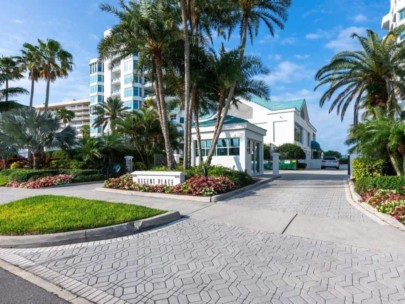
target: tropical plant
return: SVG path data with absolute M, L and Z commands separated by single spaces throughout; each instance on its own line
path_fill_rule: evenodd
M 78 140 L 78 150 L 79 154 L 83 160 L 83 161 L 87 163 L 87 165 L 94 166 L 98 160 L 102 159 L 103 156 L 100 142 L 98 138 L 92 137 L 88 136 L 90 137 L 84 137 Z
M 405 67 L 404 63 L 405 53 L 405 44 L 396 42 L 398 37 L 405 27 L 399 27 L 381 39 L 376 32 L 368 29 L 366 38 L 357 34 L 351 36 L 360 42 L 361 50 L 357 51 L 347 51 L 341 52 L 334 56 L 329 63 L 321 68 L 317 73 L 315 77 L 318 82 L 315 90 L 326 84 L 329 88 L 325 91 L 320 100 L 320 106 L 323 106 L 327 101 L 332 101 L 329 112 L 336 110 L 343 120 L 346 112 L 350 105 L 354 103 L 354 124 L 358 124 L 358 115 L 361 108 L 365 109 L 368 113 L 375 117 L 374 109 L 378 108 L 391 117 L 400 111 L 398 101 L 405 95 Z
M 18 151 L 17 147 L 14 142 L 12 138 L 6 134 L 0 133 L 0 159 L 2 160 L 3 168 L 1 169 L 7 169 L 8 167 L 8 159 L 10 156 L 17 155 Z
M 73 58 L 72 54 L 62 48 L 61 44 L 57 41 L 52 39 L 48 39 L 45 41 L 38 39 L 39 46 L 38 47 L 38 51 L 40 52 L 41 60 L 40 78 L 45 79 L 46 83 L 46 89 L 45 106 L 44 108 L 45 114 L 48 110 L 49 101 L 50 93 L 50 83 L 55 81 L 58 78 L 68 77 L 69 72 L 73 71 Z
M 405 175 L 405 122 L 395 120 L 388 117 L 379 117 L 379 118 L 354 125 L 350 128 L 348 138 L 345 144 L 352 145 L 352 148 L 348 151 L 351 153 L 359 153 L 366 156 L 370 156 L 376 159 L 383 158 L 386 152 L 397 175 Z
M 167 163 L 169 167 L 174 168 L 175 164 L 173 149 L 170 144 L 169 125 L 167 106 L 165 100 L 164 71 L 164 65 L 165 53 L 169 50 L 171 45 L 180 39 L 180 33 L 178 27 L 180 20 L 176 7 L 171 1 L 157 0 L 152 1 L 148 0 L 141 0 L 138 2 L 129 2 L 127 6 L 124 1 L 120 1 L 120 9 L 115 8 L 107 4 L 101 6 L 102 10 L 112 13 L 119 18 L 120 22 L 112 28 L 110 34 L 102 40 L 99 46 L 99 50 L 101 57 L 106 58 L 107 57 L 114 58 L 113 62 L 131 56 L 135 53 L 140 53 L 139 68 L 148 67 L 151 69 L 155 80 L 155 90 L 157 98 L 157 103 L 158 113 L 164 139 Z
M 104 102 L 99 104 L 96 108 L 97 117 L 96 118 L 93 125 L 94 127 L 98 127 L 102 126 L 104 133 L 108 129 L 113 135 L 116 129 L 116 125 L 118 121 L 122 119 L 125 115 L 125 112 L 130 109 L 124 106 L 124 103 L 117 97 L 110 97 Z
M 28 70 L 28 76 L 31 81 L 30 101 L 29 106 L 33 108 L 34 88 L 35 82 L 37 82 L 40 76 L 40 72 L 43 64 L 41 54 L 38 47 L 28 43 L 24 43 L 23 46 L 21 61 L 23 69 Z
M 305 153 L 301 147 L 295 144 L 289 144 L 287 143 L 275 148 L 275 152 L 280 153 L 280 159 L 297 159 L 303 159 L 307 158 Z
M 60 119 L 50 113 L 38 112 L 31 108 L 24 108 L 22 109 L 15 109 L 1 115 L 0 124 L 0 136 L 6 136 L 11 137 L 15 146 L 21 149 L 27 149 L 33 156 L 33 165 L 34 169 L 37 168 L 41 161 L 44 149 L 45 148 L 52 148 L 56 147 L 64 149 L 69 149 L 75 145 L 75 130 L 69 126 L 59 131 L 60 127 Z
M 61 119 L 63 123 L 65 126 L 66 127 L 68 123 L 72 121 L 75 117 L 75 113 L 74 112 L 63 107 L 64 108 L 60 108 L 56 111 L 56 115 L 57 115 L 59 119 Z
M 251 42 L 253 42 L 253 38 L 258 34 L 260 24 L 263 23 L 273 37 L 275 33 L 275 27 L 283 29 L 284 23 L 287 19 L 287 10 L 291 4 L 291 0 L 268 1 L 268 0 L 236 0 L 229 3 L 227 2 L 224 8 L 228 9 L 233 18 L 239 22 L 240 26 L 240 44 L 237 50 L 239 59 L 239 65 L 242 70 L 245 60 L 245 51 L 248 35 L 250 38 Z M 226 93 L 224 102 L 220 112 L 218 110 L 217 117 L 219 118 L 218 123 L 215 127 L 212 145 L 207 158 L 207 163 L 210 163 L 216 145 L 222 130 L 227 114 L 236 94 L 237 83 L 241 78 L 236 78 L 232 79 L 232 75 L 227 76 L 232 80 Z M 230 32 L 234 29 L 236 22 L 230 27 Z
M 0 102 L 3 98 L 6 103 L 10 101 L 9 98 L 11 95 L 24 94 L 29 93 L 24 88 L 18 87 L 10 87 L 10 81 L 17 80 L 23 78 L 21 65 L 20 64 L 20 58 L 16 56 L 11 57 L 7 57 L 1 56 L 0 59 L 0 85 L 5 84 L 5 88 L 0 90 Z

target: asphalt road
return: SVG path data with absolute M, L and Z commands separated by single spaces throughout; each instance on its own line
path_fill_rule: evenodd
M 39 287 L 28 282 L 0 268 L 0 303 L 3 304 L 65 304 L 69 303 L 52 294 Z

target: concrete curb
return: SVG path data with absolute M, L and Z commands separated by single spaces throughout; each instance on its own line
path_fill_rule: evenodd
M 104 188 L 96 188 L 95 190 L 97 191 L 127 195 L 131 196 L 135 196 L 155 198 L 171 199 L 178 200 L 186 201 L 209 202 L 217 202 L 237 196 L 254 189 L 281 177 L 280 175 L 269 178 L 258 178 L 256 183 L 232 191 L 227 193 L 211 196 L 204 197 L 204 196 L 181 195 L 173 194 L 160 193 L 142 192 L 128 190 L 124 190 Z
M 377 218 L 381 222 L 385 225 L 389 225 L 394 227 L 400 230 L 405 232 L 405 226 L 395 219 L 389 215 L 382 213 L 379 212 L 374 208 L 365 202 L 364 202 L 362 198 L 355 190 L 354 183 L 350 180 L 348 181 L 350 193 L 352 197 L 354 202 L 367 213 Z
M 53 294 L 66 301 L 73 304 L 89 304 L 94 303 L 89 301 L 84 298 L 74 294 L 69 291 L 50 282 L 45 280 L 38 276 L 20 268 L 0 259 L 0 268 L 2 268 L 10 273 L 15 275 L 43 289 L 48 292 Z
M 137 233 L 178 220 L 182 217 L 178 211 L 172 211 L 166 213 L 142 220 L 131 222 L 105 227 L 77 231 L 40 235 L 12 236 L 0 236 L 0 248 L 25 248 L 42 247 L 63 245 L 70 244 L 93 241 L 102 240 L 131 235 Z

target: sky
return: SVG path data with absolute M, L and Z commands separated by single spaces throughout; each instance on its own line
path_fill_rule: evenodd
M 364 34 L 367 28 L 384 35 L 381 29 L 381 19 L 389 10 L 390 0 L 292 0 L 292 5 L 288 12 L 289 17 L 283 30 L 278 30 L 273 38 L 262 26 L 258 36 L 254 38 L 254 42 L 247 47 L 246 54 L 259 56 L 271 73 L 262 77 L 270 86 L 272 100 L 287 100 L 305 98 L 307 102 L 310 120 L 317 130 L 317 139 L 323 150 L 336 150 L 346 154 L 348 148 L 344 143 L 348 128 L 353 120 L 353 112 L 349 110 L 343 122 L 335 112 L 329 113 L 329 103 L 320 109 L 319 100 L 324 88 L 314 91 L 316 84 L 314 77 L 317 70 L 327 63 L 338 52 L 345 50 L 354 50 L 359 47 L 351 37 L 352 33 Z M 35 44 L 38 38 L 43 39 L 51 38 L 59 41 L 66 50 L 73 54 L 75 66 L 74 70 L 67 79 L 59 79 L 51 85 L 50 103 L 76 99 L 89 99 L 89 79 L 88 64 L 90 59 L 98 56 L 97 47 L 105 30 L 117 23 L 117 18 L 98 9 L 101 3 L 117 4 L 116 0 L 0 0 L 0 56 L 19 55 L 23 44 L 27 42 Z M 45 83 L 41 80 L 35 87 L 34 104 L 42 104 L 45 98 Z M 235 32 L 226 46 L 231 48 L 239 42 Z M 13 84 L 30 89 L 30 83 L 27 78 Z M 21 103 L 28 104 L 29 95 L 18 97 Z

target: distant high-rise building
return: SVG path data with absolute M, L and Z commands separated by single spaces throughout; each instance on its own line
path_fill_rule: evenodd
M 405 0 L 391 0 L 391 5 L 389 13 L 384 16 L 382 20 L 382 29 L 388 30 L 389 31 L 394 29 L 401 25 L 405 25 Z M 400 40 L 404 40 L 405 38 L 405 30 L 400 36 Z
M 124 102 L 124 106 L 128 107 L 129 111 L 138 110 L 143 105 L 145 93 L 144 90 L 144 81 L 143 76 L 137 73 L 138 54 L 134 54 L 113 65 L 110 59 L 106 60 L 101 60 L 97 58 L 90 60 L 90 89 L 91 125 L 93 124 L 96 118 L 95 108 L 98 104 L 103 102 L 110 97 L 118 97 Z M 92 125 L 91 130 L 91 136 L 97 136 L 101 135 L 102 131 L 101 127 L 95 129 Z M 108 30 L 104 32 L 104 38 L 111 32 Z

